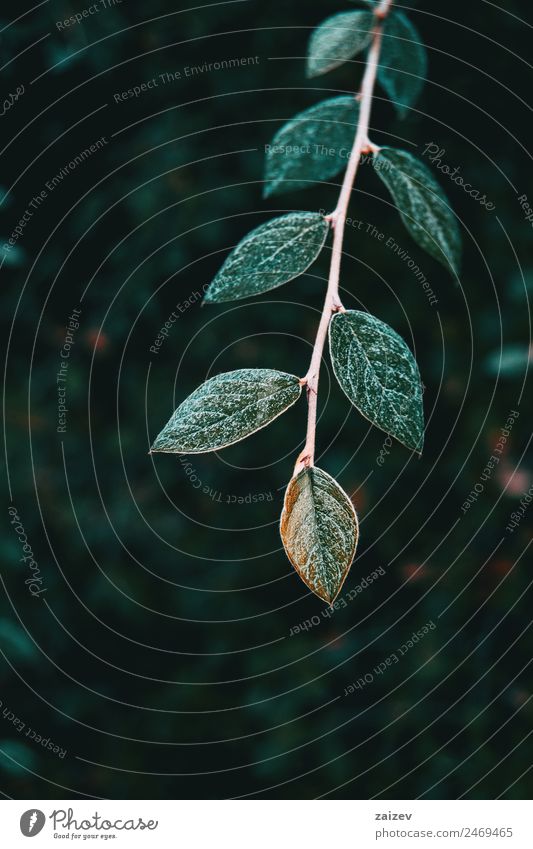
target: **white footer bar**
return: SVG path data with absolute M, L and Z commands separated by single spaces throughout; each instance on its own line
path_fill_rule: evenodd
M 370 847 L 390 847 L 414 849 L 478 848 L 533 849 L 533 828 L 530 801 L 357 801 L 333 800 L 299 801 L 279 800 L 219 801 L 130 800 L 106 801 L 89 800 L 71 801 L 6 800 L 0 803 L 0 844 L 7 848 L 30 845 L 34 847 L 85 845 L 128 847 L 184 847 L 194 849 L 350 849 L 366 849 Z M 28 838 L 35 838 L 35 843 L 29 844 Z

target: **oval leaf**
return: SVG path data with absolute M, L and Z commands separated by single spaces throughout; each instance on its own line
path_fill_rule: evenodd
M 358 537 L 358 521 L 353 505 L 345 492 L 331 476 L 317 467 L 307 468 L 291 479 L 286 492 L 280 527 L 281 536 L 286 553 L 297 572 L 307 586 L 322 599 L 331 604 L 339 593 L 354 558 Z
M 384 30 L 378 78 L 402 118 L 407 114 L 409 108 L 416 102 L 425 82 L 427 71 L 427 53 L 419 34 L 408 18 L 400 12 L 395 12 L 388 17 Z
M 383 146 L 374 157 L 373 162 L 376 171 L 391 193 L 405 226 L 417 243 L 442 264 L 456 274 L 459 274 L 461 257 L 461 237 L 456 217 L 451 208 L 445 194 L 427 167 L 407 152 Z
M 272 369 L 242 369 L 220 374 L 208 380 L 192 393 L 176 410 L 169 421 L 154 442 L 150 452 L 189 453 L 202 453 L 218 450 L 241 440 L 267 425 L 296 402 L 301 392 L 299 377 Z
M 297 115 L 283 126 L 274 137 L 267 152 L 264 197 L 306 187 L 312 182 L 330 179 L 346 167 L 355 135 L 360 106 L 352 96 L 341 96 L 322 101 Z
M 275 288 L 302 274 L 318 256 L 325 242 L 330 227 L 322 214 L 309 212 L 298 212 L 286 215 L 263 224 L 248 234 L 231 253 L 207 290 L 204 302 L 223 302 L 260 294 Z
M 314 30 L 309 41 L 307 63 L 307 77 L 313 77 L 323 74 L 341 65 L 355 56 L 365 48 L 371 41 L 374 24 L 374 15 L 368 11 L 350 11 L 334 14 L 328 18 Z
M 423 444 L 424 424 L 421 381 L 417 365 L 412 353 L 403 340 L 393 329 L 370 314 L 358 311 L 348 311 L 334 315 L 329 328 L 331 358 L 334 372 L 341 387 L 354 406 L 371 422 L 413 450 L 421 453 Z

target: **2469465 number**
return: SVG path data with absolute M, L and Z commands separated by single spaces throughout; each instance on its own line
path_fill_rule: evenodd
M 477 837 L 481 838 L 486 837 L 513 837 L 513 831 L 511 827 L 503 828 L 505 827 L 498 828 L 484 827 L 477 828 L 464 828 L 464 837 Z

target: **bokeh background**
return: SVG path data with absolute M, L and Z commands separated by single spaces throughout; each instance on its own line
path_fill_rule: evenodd
M 56 24 L 91 4 L 54 0 L 2 9 L 0 23 L 1 86 L 0 235 L 4 245 L 28 207 L 32 210 L 14 249 L 1 251 L 6 475 L 0 606 L 0 789 L 6 797 L 256 798 L 525 798 L 531 791 L 532 674 L 531 591 L 532 466 L 529 361 L 532 230 L 518 199 L 532 190 L 530 161 L 531 9 L 519 1 L 415 4 L 412 16 L 430 51 L 429 80 L 417 106 L 400 122 L 379 89 L 372 118 L 373 139 L 421 154 L 430 142 L 445 150 L 442 160 L 496 206 L 491 212 L 432 166 L 461 221 L 465 245 L 463 273 L 457 282 L 411 241 L 371 168 L 361 168 L 350 211 L 366 228 L 347 227 L 341 286 L 346 307 L 368 310 L 393 326 L 415 350 L 425 386 L 426 446 L 421 461 L 371 427 L 350 407 L 324 363 L 319 404 L 318 463 L 341 482 L 359 511 L 362 537 L 345 593 L 377 569 L 380 576 L 329 616 L 295 575 L 279 545 L 278 524 L 283 492 L 305 435 L 304 401 L 266 429 L 220 454 L 183 458 L 148 454 L 148 447 L 179 401 L 212 373 L 239 367 L 270 367 L 305 374 L 323 298 L 328 250 L 306 275 L 264 297 L 201 309 L 199 298 L 229 250 L 252 227 L 285 210 L 334 208 L 339 181 L 262 201 L 264 147 L 285 119 L 323 97 L 355 90 L 363 68 L 357 60 L 317 80 L 305 80 L 303 59 L 311 27 L 347 5 L 340 2 L 224 2 L 192 8 L 166 0 L 103 4 L 80 23 L 60 30 Z M 70 315 L 81 309 L 67 361 L 65 431 L 58 433 L 58 373 Z M 395 240 L 420 265 L 438 301 L 432 304 L 405 261 L 366 231 L 367 224 Z M 28 205 L 76 155 L 103 137 L 100 148 L 72 170 L 34 208 Z M 395 662 L 385 662 L 428 622 L 435 625 Z M 185 69 L 236 58 L 248 60 L 238 68 Z M 179 314 L 156 353 L 150 350 L 173 310 Z M 27 541 L 40 594 L 30 592 Z M 155 79 L 138 97 L 115 96 Z M 483 473 L 499 442 L 503 450 L 489 475 Z M 500 440 L 512 410 L 519 412 L 504 442 Z

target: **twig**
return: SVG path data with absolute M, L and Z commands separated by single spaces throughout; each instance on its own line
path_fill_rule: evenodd
M 360 91 L 356 96 L 360 106 L 358 125 L 348 164 L 335 210 L 326 217 L 334 233 L 328 287 L 308 372 L 301 382 L 307 388 L 308 417 L 306 443 L 296 462 L 294 474 L 298 474 L 303 468 L 313 466 L 314 462 L 319 374 L 323 351 L 330 321 L 333 313 L 345 311 L 339 296 L 339 281 L 346 216 L 354 183 L 362 153 L 376 148 L 368 139 L 370 116 L 382 42 L 383 22 L 390 11 L 393 0 L 382 0 L 375 12 L 376 22 Z

